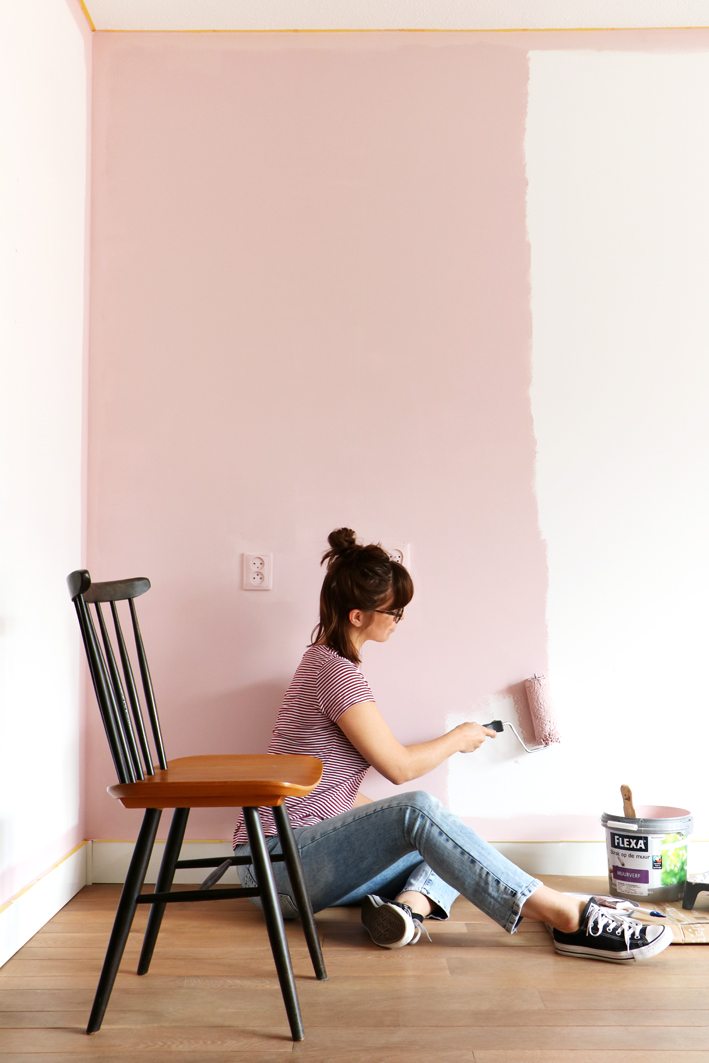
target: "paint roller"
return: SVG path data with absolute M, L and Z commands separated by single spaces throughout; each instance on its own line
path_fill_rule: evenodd
M 532 727 L 535 739 L 538 744 L 532 747 L 528 746 L 513 724 L 509 721 L 494 720 L 484 725 L 500 733 L 507 727 L 511 730 L 517 740 L 527 752 L 534 752 L 554 743 L 560 742 L 560 736 L 553 717 L 549 696 L 544 677 L 535 675 L 525 681 L 524 685 Z

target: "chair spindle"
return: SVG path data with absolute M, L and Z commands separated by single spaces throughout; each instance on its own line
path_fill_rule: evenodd
M 126 691 L 133 719 L 135 731 L 143 762 L 144 770 L 146 775 L 154 775 L 154 768 L 141 708 L 140 699 L 127 646 L 121 625 L 116 602 L 110 602 L 116 638 L 123 671 Z
M 141 633 L 134 601 L 131 597 L 128 601 L 132 620 L 136 648 L 146 701 L 147 710 L 152 730 L 155 747 L 158 759 L 159 767 L 163 770 L 167 770 L 167 762 L 149 667 Z
M 121 735 L 121 739 L 135 777 L 134 781 L 143 779 L 144 775 L 140 762 L 138 748 L 129 713 L 119 671 L 100 603 L 96 601 L 95 608 L 100 627 L 113 697 L 117 708 L 117 714 Z

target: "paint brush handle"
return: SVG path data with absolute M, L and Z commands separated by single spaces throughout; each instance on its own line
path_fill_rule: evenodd
M 635 808 L 633 802 L 632 792 L 629 786 L 624 784 L 620 786 L 620 791 L 623 802 L 623 813 L 626 818 L 636 818 Z

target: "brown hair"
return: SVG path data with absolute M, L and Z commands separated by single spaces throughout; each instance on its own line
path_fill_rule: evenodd
M 386 551 L 378 544 L 363 545 L 357 544 L 355 532 L 347 528 L 333 530 L 328 537 L 329 548 L 323 556 L 322 563 L 328 563 L 320 595 L 320 620 L 312 635 L 312 643 L 324 644 L 355 664 L 361 663 L 349 634 L 349 614 L 351 610 L 374 611 L 390 599 L 390 609 L 403 609 L 413 598 L 413 583 L 407 570 L 399 563 L 390 559 Z

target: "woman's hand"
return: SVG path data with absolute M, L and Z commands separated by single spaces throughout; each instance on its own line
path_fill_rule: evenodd
M 497 732 L 490 728 L 475 722 L 465 722 L 454 728 L 451 734 L 455 736 L 458 751 L 464 753 L 474 752 L 484 743 L 487 738 L 496 738 Z

